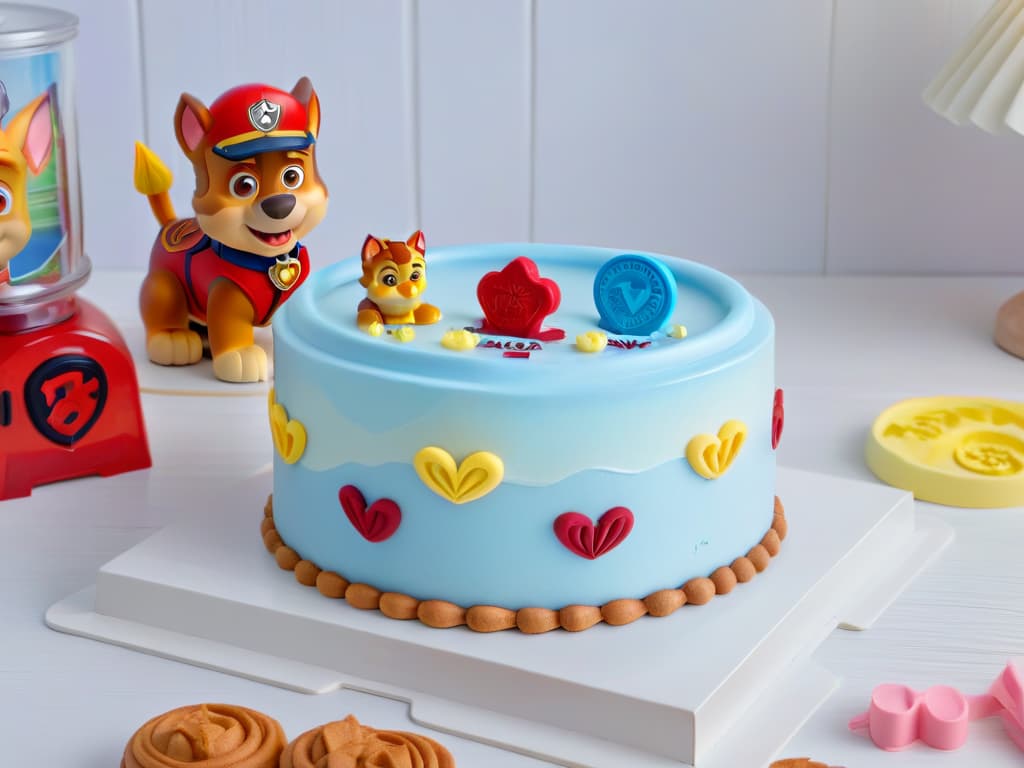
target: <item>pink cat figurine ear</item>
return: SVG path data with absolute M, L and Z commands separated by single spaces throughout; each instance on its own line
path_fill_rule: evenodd
M 425 253 L 425 238 L 422 230 L 418 230 L 410 236 L 406 242 L 407 245 L 422 254 Z
M 38 105 L 32 115 L 22 147 L 22 151 L 29 169 L 34 175 L 38 175 L 46 166 L 51 158 L 53 145 L 53 126 L 49 94 L 47 94 Z
M 23 154 L 28 170 L 36 176 L 45 168 L 52 154 L 53 142 L 53 124 L 50 95 L 48 92 L 35 98 L 15 114 L 3 130 L 10 142 Z
M 361 257 L 363 262 L 367 262 L 384 250 L 384 245 L 379 239 L 369 234 L 364 241 L 361 251 Z

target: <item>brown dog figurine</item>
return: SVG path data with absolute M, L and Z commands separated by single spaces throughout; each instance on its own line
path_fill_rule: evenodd
M 303 77 L 289 93 L 264 85 L 242 85 L 223 94 L 208 108 L 191 95 L 182 94 L 174 117 L 178 143 L 193 166 L 195 177 L 194 218 L 176 220 L 169 198 L 170 173 L 149 149 L 137 143 L 135 188 L 147 195 L 162 228 L 152 251 L 149 272 L 141 288 L 140 303 L 150 360 L 161 365 L 190 365 L 202 359 L 202 340 L 191 323 L 206 326 L 215 376 L 228 382 L 252 382 L 267 379 L 267 355 L 254 341 L 254 326 L 269 325 L 274 312 L 304 280 L 310 271 L 307 251 L 299 242 L 321 221 L 327 209 L 327 190 L 317 172 L 314 153 L 320 118 L 319 102 L 309 80 Z

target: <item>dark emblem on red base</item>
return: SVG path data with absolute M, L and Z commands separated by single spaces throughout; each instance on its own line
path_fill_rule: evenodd
M 46 438 L 62 446 L 71 447 L 89 432 L 101 415 L 107 399 L 108 385 L 104 370 L 95 359 L 79 355 L 64 355 L 47 361 L 35 369 L 25 383 L 25 398 L 26 408 L 35 427 Z

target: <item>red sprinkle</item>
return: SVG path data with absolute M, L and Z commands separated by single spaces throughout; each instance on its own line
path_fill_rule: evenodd
M 530 353 L 526 351 L 506 351 L 503 353 L 503 357 L 506 358 L 525 359 L 530 357 Z

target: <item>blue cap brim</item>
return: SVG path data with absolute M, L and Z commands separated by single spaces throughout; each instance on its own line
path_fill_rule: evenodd
M 213 147 L 213 153 L 232 161 L 240 160 L 259 154 L 272 151 L 303 150 L 315 143 L 314 137 L 308 131 L 304 136 L 263 136 L 259 138 L 223 147 Z

